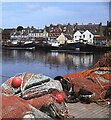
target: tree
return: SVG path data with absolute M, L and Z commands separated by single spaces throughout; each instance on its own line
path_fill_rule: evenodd
M 22 31 L 23 29 L 23 27 L 22 26 L 18 26 L 17 29 L 17 31 Z

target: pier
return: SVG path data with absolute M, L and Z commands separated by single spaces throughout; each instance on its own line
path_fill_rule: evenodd
M 75 103 L 71 104 L 73 103 L 68 103 L 67 106 L 69 110 L 69 113 L 74 116 L 76 117 L 74 118 L 107 118 L 107 120 L 110 116 L 109 113 L 111 108 L 109 108 L 105 106 L 101 106 L 96 104 L 97 103 L 85 104 L 79 103 Z

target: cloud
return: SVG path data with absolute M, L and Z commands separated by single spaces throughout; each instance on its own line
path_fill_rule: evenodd
M 78 22 L 82 23 L 87 22 L 103 21 L 107 21 L 107 13 L 109 9 L 108 8 L 108 4 L 95 3 L 50 3 L 41 3 L 35 2 L 37 3 L 32 2 L 28 2 L 20 3 L 14 2 L 16 3 L 4 3 L 3 6 L 3 25 L 6 26 L 18 26 L 18 24 L 22 24 L 26 26 L 30 26 L 31 25 L 39 27 L 52 23 L 56 23 L 55 24 L 59 23 L 63 24 L 64 23 L 70 22 L 75 23 L 73 22 Z
M 87 0 L 28 0 L 28 2 L 110 2 L 110 0 L 89 0 L 91 1 Z M 15 2 L 15 0 L 0 0 L 3 2 Z M 16 2 L 27 2 L 27 0 L 16 0 Z
M 43 10 L 47 8 L 45 5 L 45 7 L 40 5 L 36 3 L 28 3 L 30 4 L 26 4 L 28 5 L 26 6 L 28 10 L 34 10 L 39 11 Z

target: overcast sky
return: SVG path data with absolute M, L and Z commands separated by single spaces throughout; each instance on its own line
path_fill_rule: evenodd
M 76 23 L 76 22 L 80 24 L 94 23 L 98 23 L 103 22 L 101 23 L 106 24 L 109 19 L 109 3 L 107 2 L 3 2 L 2 5 L 2 28 L 14 28 L 20 25 L 21 25 L 24 27 L 30 26 L 34 26 L 37 28 L 42 28 L 46 25 L 53 24 L 59 24 L 57 23 L 64 24 L 70 23 L 72 24 Z

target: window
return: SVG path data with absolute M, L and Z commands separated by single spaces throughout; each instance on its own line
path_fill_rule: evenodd
M 87 42 L 87 40 L 83 40 L 83 42 Z
M 111 35 L 111 31 L 109 31 L 108 33 L 109 37 Z
M 83 35 L 83 38 L 85 38 L 85 35 Z
M 91 38 L 91 35 L 88 36 Z

